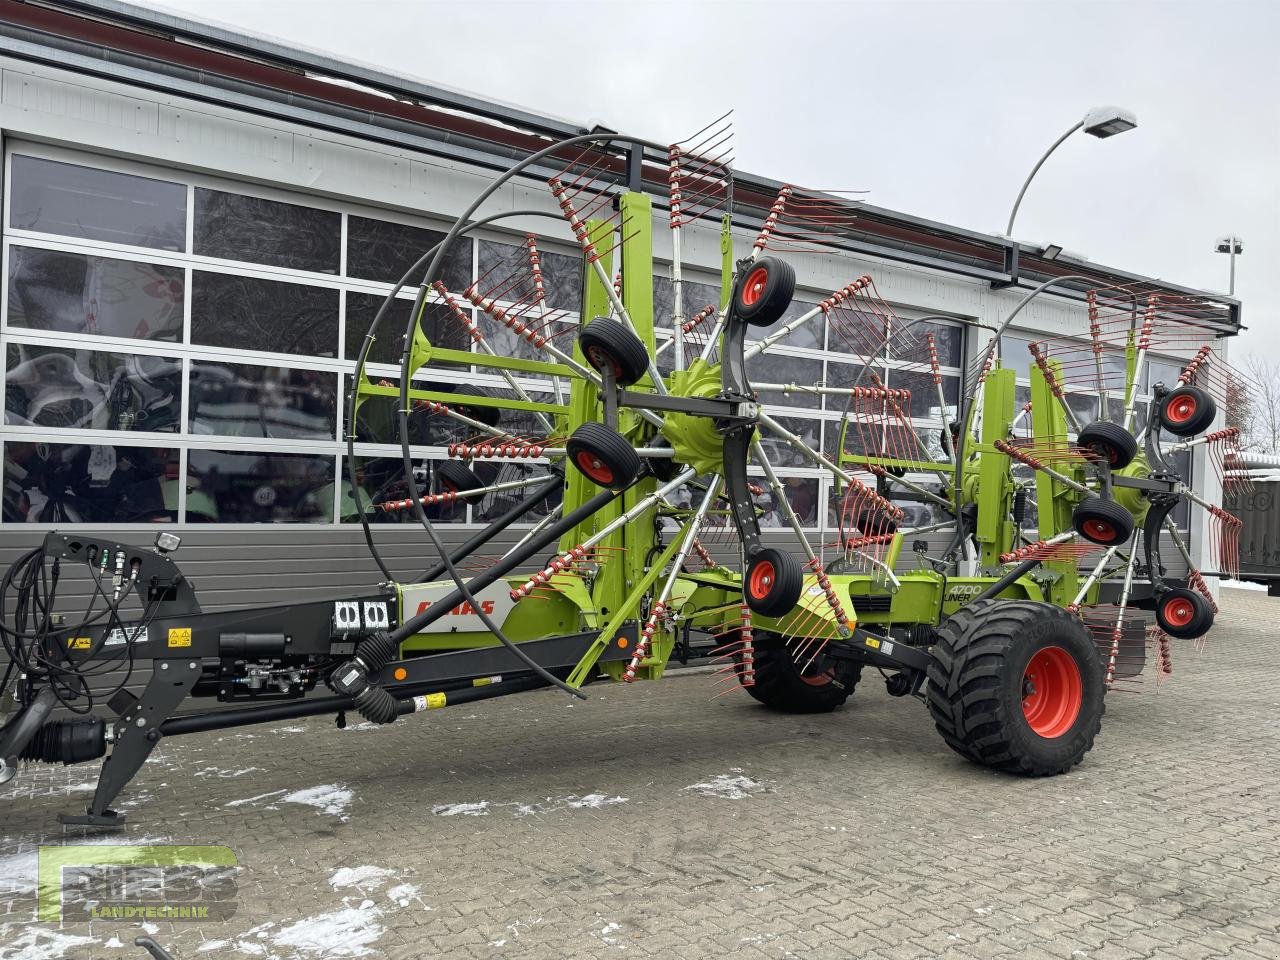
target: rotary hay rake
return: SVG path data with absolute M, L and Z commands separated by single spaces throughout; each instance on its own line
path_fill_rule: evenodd
M 1245 389 L 1209 347 L 1216 305 L 1137 288 L 1098 289 L 1088 296 L 1089 329 L 1031 344 L 1029 397 L 1020 396 L 1014 358 L 999 356 L 999 334 L 968 372 L 969 395 L 954 420 L 928 322 L 899 318 L 868 276 L 859 276 L 804 312 L 791 304 L 796 280 L 786 254 L 829 253 L 857 222 L 858 202 L 844 195 L 784 187 L 743 258 L 733 257 L 730 130 L 723 120 L 670 148 L 612 135 L 584 135 L 549 147 L 498 177 L 388 297 L 365 338 L 346 408 L 350 494 L 384 584 L 338 600 L 206 613 L 170 555 L 178 538 L 162 533 L 152 550 L 74 533 L 53 533 L 9 570 L 0 593 L 19 709 L 0 732 L 0 780 L 12 779 L 22 761 L 78 763 L 106 756 L 91 804 L 63 822 L 110 826 L 124 819 L 109 807 L 163 737 L 295 717 L 352 711 L 379 725 L 416 712 L 551 686 L 573 693 L 601 674 L 622 682 L 659 678 L 673 658 L 718 657 L 717 696 L 740 689 L 769 707 L 790 712 L 829 712 L 851 696 L 865 666 L 877 668 L 892 694 L 923 699 L 947 744 L 972 761 L 1023 775 L 1060 774 L 1080 761 L 1099 732 L 1105 693 L 1137 680 L 1151 648 L 1158 678 L 1170 672 L 1170 638 L 1202 638 L 1217 609 L 1172 516 L 1182 504 L 1210 513 L 1213 555 L 1223 571 L 1234 569 L 1237 521 L 1193 490 L 1175 458 L 1203 445 L 1221 475 L 1240 434 L 1215 424 L 1220 403 L 1230 419 Z M 439 270 L 455 237 L 508 217 L 549 216 L 544 210 L 474 216 L 500 186 L 537 165 L 582 254 L 583 299 L 577 316 L 549 307 L 541 252 L 533 235 L 462 289 L 449 289 Z M 753 382 L 747 368 L 778 343 L 818 326 L 862 363 L 846 384 Z M 667 161 L 672 337 L 656 343 L 652 199 L 639 189 L 641 163 L 657 149 Z M 838 495 L 833 531 L 814 538 L 794 510 L 764 442 L 830 474 Z M 362 415 L 394 401 L 404 470 L 367 501 L 354 441 Z M 760 393 L 825 395 L 845 404 L 836 449 L 817 449 L 760 406 Z M 410 513 L 425 531 L 437 561 L 414 579 L 396 577 L 379 554 L 368 516 Z M 719 227 L 722 257 L 718 303 L 685 303 L 682 239 L 688 225 Z M 419 287 L 402 343 L 399 383 L 368 377 L 364 365 L 401 286 Z M 487 527 L 447 549 L 433 522 L 465 503 L 484 505 Z M 55 613 L 59 580 L 76 570 L 88 578 L 93 602 L 76 623 Z M 1155 349 L 1188 357 L 1175 382 L 1153 384 L 1140 402 L 1145 355 Z M 765 545 L 760 501 L 771 501 L 793 545 Z M 1190 573 L 1169 579 L 1159 549 L 1172 541 Z M 231 703 L 230 708 L 178 713 L 187 696 Z M 447 461 L 422 460 L 412 443 L 447 443 Z M 139 660 L 152 670 L 140 696 L 124 688 Z M 444 370 L 485 373 L 485 386 L 450 384 Z M 910 505 L 928 505 L 942 520 L 908 527 Z M 1028 293 L 999 328 L 1003 330 L 1051 281 Z M 895 361 L 886 384 L 885 347 L 892 339 Z M 82 716 L 52 719 L 59 704 Z

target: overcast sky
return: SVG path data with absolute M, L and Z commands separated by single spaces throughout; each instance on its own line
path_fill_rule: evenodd
M 871 203 L 991 233 L 1002 231 L 1018 187 L 1043 149 L 1094 105 L 1119 104 L 1137 113 L 1138 129 L 1104 141 L 1076 133 L 1045 164 L 1024 201 L 1013 233 L 1026 242 L 1052 242 L 1106 264 L 1196 287 L 1226 291 L 1228 258 L 1212 252 L 1215 238 L 1235 231 L 1246 249 L 1237 263 L 1237 294 L 1244 302 L 1248 348 L 1271 349 L 1280 330 L 1280 2 L 1061 2 L 1057 0 L 809 3 L 646 2 L 429 2 L 421 0 L 166 0 L 161 6 L 581 122 L 595 122 L 656 140 L 679 140 L 729 108 L 735 110 L 738 168 L 808 187 L 868 189 Z

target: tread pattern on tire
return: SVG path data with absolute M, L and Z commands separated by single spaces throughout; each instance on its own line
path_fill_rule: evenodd
M 999 693 L 1007 681 L 1011 652 L 1019 635 L 1035 622 L 1055 617 L 1081 626 L 1080 621 L 1064 610 L 1046 603 L 1002 600 L 978 600 L 959 610 L 939 629 L 933 663 L 928 670 L 927 703 L 936 727 L 950 749 L 976 763 L 1006 772 L 1030 776 L 1065 774 L 1091 748 L 1100 729 L 1104 706 L 1100 697 L 1098 714 L 1082 728 L 1083 748 L 1075 759 L 1047 765 L 1018 750 L 1012 724 L 1024 722 L 1022 716 L 1011 716 Z M 1096 681 L 1101 684 L 1101 660 Z
M 861 675 L 862 666 L 848 661 L 837 661 L 837 678 L 843 687 L 832 684 L 821 686 L 810 685 L 799 679 L 797 667 L 782 637 L 757 631 L 754 654 L 755 685 L 744 688 L 750 696 L 768 708 L 789 714 L 810 714 L 831 712 L 844 704 L 853 693 Z

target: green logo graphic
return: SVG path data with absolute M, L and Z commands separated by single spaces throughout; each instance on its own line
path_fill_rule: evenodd
M 53 922 L 113 919 L 186 921 L 228 920 L 235 912 L 237 857 L 229 847 L 180 845 L 62 845 L 40 847 L 38 858 L 38 916 L 41 921 Z

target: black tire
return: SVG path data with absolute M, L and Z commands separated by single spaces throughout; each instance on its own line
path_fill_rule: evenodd
M 876 510 L 865 510 L 858 514 L 855 521 L 855 526 L 863 536 L 894 534 L 898 529 L 898 521 L 888 516 L 884 512 Z
M 752 555 L 749 559 L 743 574 L 743 592 L 746 601 L 751 610 L 764 616 L 779 617 L 793 610 L 799 600 L 803 582 L 803 570 L 798 560 L 792 554 L 773 548 L 765 548 Z
M 581 425 L 568 440 L 566 446 L 569 460 L 577 470 L 594 483 L 605 488 L 616 490 L 629 486 L 640 474 L 643 469 L 643 463 L 630 443 L 616 431 L 602 423 L 590 421 Z
M 1216 403 L 1206 391 L 1194 386 L 1183 386 L 1172 391 L 1158 402 L 1157 415 L 1162 427 L 1176 436 L 1190 436 L 1201 433 L 1212 424 L 1216 416 Z
M 1212 606 L 1201 594 L 1191 589 L 1178 587 L 1169 589 L 1156 598 L 1155 611 L 1156 620 L 1161 629 L 1170 636 L 1179 639 L 1194 639 L 1206 634 L 1213 624 L 1214 616 Z
M 1068 772 L 1092 748 L 1104 711 L 1105 673 L 1090 632 L 1079 618 L 1052 604 L 1031 601 L 977 600 L 962 608 L 940 627 L 934 649 L 934 662 L 928 669 L 927 702 L 938 732 L 954 751 L 978 764 L 1025 776 L 1047 776 Z
M 681 468 L 671 457 L 645 457 L 651 474 L 659 480 L 665 482 L 672 480 L 680 472 Z M 669 442 L 662 438 L 658 438 L 649 445 L 659 448 L 670 448 Z
M 483 488 L 485 484 L 467 467 L 457 461 L 443 461 L 436 464 L 435 470 L 437 480 L 442 491 L 449 492 L 464 493 Z
M 579 334 L 578 343 L 588 364 L 598 371 L 610 368 L 618 385 L 627 387 L 635 383 L 647 372 L 649 360 L 648 352 L 643 342 L 622 323 L 607 317 L 597 317 L 585 326 Z
M 860 680 L 862 665 L 846 660 L 828 660 L 819 656 L 803 671 L 810 654 L 803 652 L 799 664 L 783 638 L 775 634 L 757 632 L 754 636 L 754 685 L 744 688 L 750 696 L 768 708 L 789 714 L 810 714 L 831 712 L 845 703 Z
M 1137 454 L 1138 447 L 1136 438 L 1120 424 L 1104 421 L 1095 421 L 1080 429 L 1077 442 L 1079 447 L 1097 454 L 1111 469 L 1118 470 L 1128 466 Z
M 502 413 L 501 408 L 486 406 L 471 406 L 464 403 L 455 403 L 447 404 L 455 411 L 463 415 L 492 427 L 497 427 L 501 419 Z M 491 393 L 483 388 L 468 384 L 460 384 L 452 391 L 456 396 L 471 397 L 493 397 Z
M 1096 496 L 1089 496 L 1080 502 L 1073 511 L 1073 527 L 1079 535 L 1090 542 L 1108 547 L 1128 541 L 1133 535 L 1135 523 L 1132 514 L 1116 501 L 1103 499 Z
M 776 257 L 764 256 L 749 264 L 734 291 L 734 307 L 736 315 L 752 326 L 768 326 L 783 316 L 791 302 L 795 288 L 795 274 L 790 264 Z

